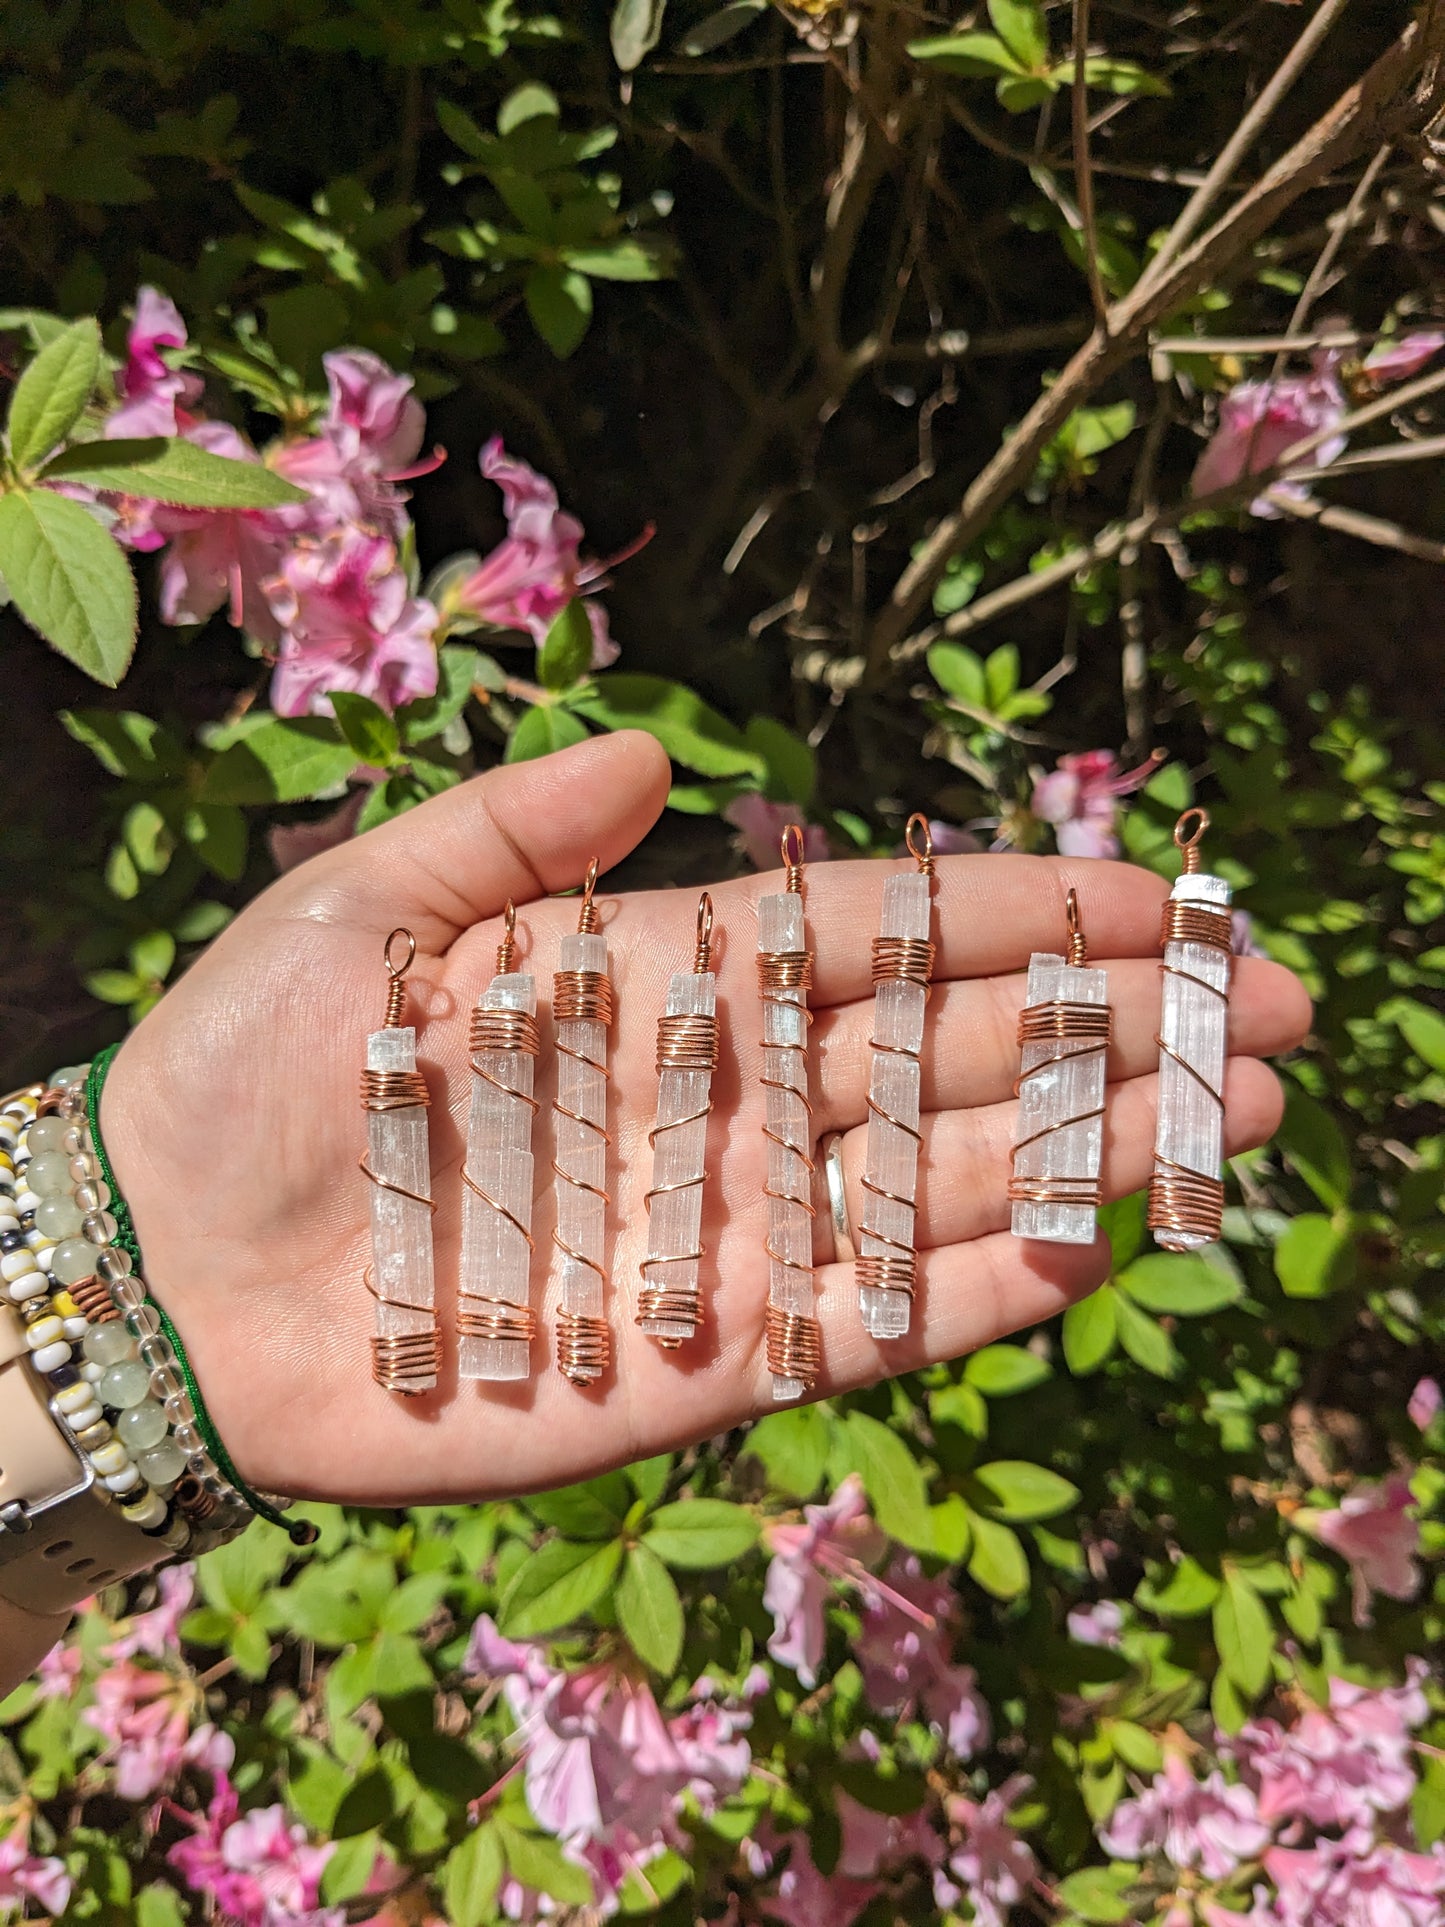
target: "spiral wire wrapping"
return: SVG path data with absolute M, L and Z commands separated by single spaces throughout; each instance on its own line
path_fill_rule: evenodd
M 388 1392 L 406 1397 L 427 1389 L 439 1370 L 441 1359 L 441 1337 L 434 1306 L 418 1305 L 383 1296 L 375 1284 L 373 1266 L 366 1266 L 362 1283 L 378 1304 L 412 1312 L 429 1320 L 429 1328 L 410 1334 L 372 1337 L 372 1368 L 374 1381 Z M 431 1096 L 423 1074 L 418 1070 L 404 1072 L 366 1070 L 362 1072 L 360 1083 L 361 1105 L 366 1112 L 379 1113 L 430 1106 Z M 412 933 L 400 927 L 389 934 L 383 951 L 388 983 L 383 1029 L 399 1028 L 406 998 L 405 978 L 416 955 L 416 941 Z M 433 1215 L 438 1207 L 433 1199 L 374 1171 L 364 1153 L 357 1166 L 372 1185 L 425 1206 Z M 392 961 L 392 950 L 398 936 L 406 939 L 407 954 L 400 966 Z
M 558 1312 L 558 1367 L 571 1382 L 584 1385 L 603 1374 L 610 1361 L 610 1333 L 605 1320 L 563 1309 Z M 573 1022 L 595 1022 L 609 1028 L 615 1015 L 615 998 L 610 976 L 605 972 L 576 969 L 553 973 L 553 1019 L 557 1026 Z M 578 935 L 596 934 L 600 922 L 594 896 L 599 864 L 595 856 L 588 864 L 578 924 Z M 604 1081 L 602 1101 L 604 1118 L 611 1072 L 605 1058 L 595 1058 L 558 1038 L 556 1052 L 599 1073 Z M 613 1141 L 606 1125 L 553 1098 L 553 1112 L 596 1134 L 606 1152 Z M 576 1191 L 600 1198 L 605 1207 L 611 1204 L 611 1195 L 604 1186 L 595 1185 L 569 1171 L 554 1157 L 551 1164 L 554 1175 Z M 594 1272 L 605 1286 L 605 1267 L 569 1244 L 555 1225 L 551 1237 L 563 1254 Z
M 176 1484 L 173 1494 L 174 1502 L 183 1515 L 194 1525 L 202 1524 L 214 1516 L 219 1509 L 220 1502 L 217 1496 L 192 1474 L 187 1471 Z
M 1148 1197 L 1147 1222 L 1149 1230 L 1171 1232 L 1212 1242 L 1220 1236 L 1225 1198 L 1224 1183 L 1217 1174 L 1203 1173 L 1156 1153 Z M 1233 958 L 1232 917 L 1227 909 L 1169 899 L 1162 908 L 1161 948 L 1177 942 L 1198 944 Z M 1183 855 L 1183 874 L 1199 873 L 1199 844 L 1210 823 L 1208 812 L 1198 807 L 1185 812 L 1177 822 L 1173 838 Z M 1200 1087 L 1222 1115 L 1225 1109 L 1223 1094 L 1181 1052 L 1156 1034 L 1154 1044 Z M 1195 972 L 1163 960 L 1159 971 L 1191 982 L 1227 1007 L 1229 995 L 1228 984 L 1222 989 Z M 1186 835 L 1184 825 L 1195 818 L 1195 827 Z
M 719 1023 L 715 1013 L 665 1014 L 659 1019 L 655 1068 L 660 1078 L 667 1071 L 714 1073 L 719 1059 Z M 701 1322 L 703 1309 L 700 1285 L 696 1278 L 685 1286 L 653 1281 L 653 1268 L 702 1259 L 706 1252 L 700 1238 L 694 1250 L 644 1258 L 640 1267 L 642 1278 L 635 1323 L 686 1322 L 695 1328 Z M 705 891 L 699 903 L 697 940 L 692 967 L 694 974 L 702 975 L 711 969 L 712 904 Z M 649 1132 L 648 1142 L 655 1155 L 658 1138 L 709 1117 L 714 1107 L 711 1093 L 702 1105 L 685 1116 L 655 1125 Z M 705 1164 L 695 1174 L 666 1185 L 655 1184 L 645 1193 L 644 1204 L 649 1214 L 655 1197 L 706 1185 L 708 1175 Z M 658 1337 L 663 1349 L 677 1349 L 683 1341 L 677 1337 Z
M 815 1383 L 822 1364 L 821 1327 L 816 1319 L 802 1314 L 788 1312 L 772 1304 L 767 1307 L 765 1329 L 767 1366 L 773 1376 L 797 1381 L 809 1388 Z
M 805 1005 L 796 1004 L 783 993 L 793 989 L 808 990 L 812 985 L 813 955 L 812 951 L 760 953 L 757 959 L 761 999 L 802 1016 L 806 1028 L 813 1024 L 813 1015 Z M 764 1195 L 795 1204 L 813 1218 L 817 1212 L 811 1196 L 811 1183 L 815 1170 L 814 1159 L 804 1147 L 764 1123 L 763 1135 L 792 1155 L 800 1164 L 805 1190 L 780 1192 L 765 1184 Z M 801 1075 L 801 1080 L 772 1078 L 764 1074 L 760 1081 L 763 1087 L 789 1092 L 801 1105 L 810 1125 L 813 1107 L 807 1089 L 807 1043 L 764 1042 L 764 1050 L 790 1052 L 789 1062 Z M 802 1267 L 775 1251 L 769 1242 L 768 1255 L 789 1268 L 811 1272 L 811 1267 Z
M 114 1302 L 109 1288 L 104 1281 L 92 1274 L 67 1288 L 82 1317 L 92 1326 L 121 1320 L 121 1310 Z
M 540 1053 L 540 1032 L 535 1016 L 525 1010 L 477 1008 L 472 1010 L 469 1038 L 470 1067 L 475 1074 L 505 1095 L 528 1106 L 535 1116 L 540 1107 L 538 1099 L 494 1073 L 483 1061 L 485 1053 L 505 1053 L 536 1058 Z M 531 1305 L 464 1290 L 459 1295 L 456 1323 L 459 1336 L 494 1342 L 532 1342 L 538 1325 Z M 515 1229 L 532 1253 L 536 1240 L 515 1214 L 477 1182 L 464 1162 L 461 1172 L 462 1184 Z M 514 957 L 514 909 L 509 901 L 507 932 L 497 954 L 497 975 L 509 975 Z
M 1020 1049 L 1030 1044 L 1054 1044 L 1059 1047 L 1015 1081 L 1014 1095 L 1021 1095 L 1024 1085 L 1070 1059 L 1106 1051 L 1112 1039 L 1112 1010 L 1110 1006 L 1058 1000 L 1025 1008 L 1020 1014 L 1017 1037 Z M 1019 1140 L 1011 1151 L 1011 1165 L 1015 1168 L 1006 1192 L 1010 1202 L 1099 1206 L 1103 1198 L 1099 1179 L 1019 1176 L 1015 1166 L 1020 1152 L 1054 1133 L 1103 1116 L 1103 1105 L 1061 1119 Z
M 874 940 L 872 947 L 872 982 L 874 986 L 893 981 L 911 982 L 930 992 L 937 945 L 931 940 L 914 938 L 880 937 Z

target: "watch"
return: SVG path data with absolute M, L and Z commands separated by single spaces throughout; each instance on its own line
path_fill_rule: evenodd
M 169 1554 L 164 1544 L 121 1517 L 90 1464 L 53 1413 L 28 1361 L 29 1351 L 22 1321 L 8 1304 L 0 1304 L 0 1600 L 39 1617 L 63 1614 L 100 1588 L 159 1564 Z

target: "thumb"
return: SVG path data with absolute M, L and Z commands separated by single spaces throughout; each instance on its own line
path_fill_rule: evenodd
M 630 853 L 652 827 L 666 802 L 671 763 L 654 738 L 632 730 L 601 736 L 535 760 L 496 768 L 424 803 L 309 866 L 309 881 L 345 894 L 350 914 L 373 915 L 378 925 L 404 923 L 413 929 L 423 949 L 439 955 L 464 929 L 500 913 L 509 897 L 520 905 L 580 884 L 588 861 L 595 854 L 604 872 Z

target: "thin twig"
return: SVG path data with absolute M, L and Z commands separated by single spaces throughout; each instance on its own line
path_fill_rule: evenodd
M 1107 328 L 1108 300 L 1100 268 L 1097 223 L 1091 163 L 1086 74 L 1090 0 L 1074 0 L 1072 106 L 1072 135 L 1076 191 L 1088 281 L 1097 324 L 1101 328 Z
M 1313 352 L 1325 349 L 1349 350 L 1371 344 L 1381 337 L 1379 331 L 1363 332 L 1352 330 L 1334 330 L 1315 333 L 1295 334 L 1291 332 L 1281 336 L 1202 337 L 1167 335 L 1154 337 L 1149 344 L 1151 354 L 1172 357 L 1191 355 L 1218 357 Z
M 1445 563 L 1445 543 L 1416 534 L 1389 520 L 1337 505 L 1321 503 L 1310 498 L 1301 499 L 1271 488 L 1267 493 L 1268 502 L 1285 515 L 1348 535 L 1371 544 L 1436 564 Z
M 1292 315 L 1287 332 L 1292 335 L 1305 327 L 1314 304 L 1323 290 L 1343 243 L 1358 221 L 1379 174 L 1385 165 L 1394 145 L 1386 141 L 1375 153 L 1336 223 L 1310 272 Z
M 1258 96 L 1210 168 L 1205 179 L 1179 214 L 1142 278 L 1141 285 L 1155 285 L 1177 259 L 1199 229 L 1229 178 L 1263 133 L 1274 113 L 1345 9 L 1350 0 L 1324 0 L 1280 66 Z
M 1121 683 L 1126 719 L 1130 761 L 1140 762 L 1149 750 L 1148 671 L 1148 645 L 1146 641 L 1142 560 L 1143 544 L 1128 542 L 1120 552 L 1119 620 L 1124 639 L 1121 655 Z M 1173 392 L 1169 380 L 1157 383 L 1155 408 L 1148 427 L 1131 485 L 1127 511 L 1130 522 L 1154 512 L 1158 464 L 1173 416 Z

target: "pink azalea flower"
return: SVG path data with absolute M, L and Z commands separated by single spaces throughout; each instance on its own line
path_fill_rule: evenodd
M 100 1760 L 113 1768 L 115 1791 L 122 1799 L 141 1802 L 174 1779 L 186 1765 L 195 1765 L 213 1773 L 225 1773 L 235 1755 L 230 1737 L 207 1724 L 190 1731 L 192 1699 L 179 1682 L 166 1673 L 139 1670 L 128 1660 L 122 1660 L 101 1673 L 96 1680 L 94 1702 L 81 1717 L 107 1741 Z
M 1107 1852 L 1119 1858 L 1137 1861 L 1158 1850 L 1178 1869 L 1198 1867 L 1209 1880 L 1222 1880 L 1240 1864 L 1259 1855 L 1271 1834 L 1259 1815 L 1255 1794 L 1247 1785 L 1228 1785 L 1217 1770 L 1198 1782 L 1178 1752 L 1166 1752 L 1163 1771 L 1137 1797 L 1121 1802 L 1098 1835 Z
M 1338 422 L 1346 412 L 1346 399 L 1336 372 L 1338 355 L 1318 355 L 1309 375 L 1240 383 L 1220 402 L 1218 426 L 1195 467 L 1189 488 L 1196 497 L 1207 496 L 1275 466 L 1294 445 Z M 1300 461 L 1315 470 L 1327 467 L 1344 451 L 1348 436 L 1333 434 Z M 1251 514 L 1272 519 L 1280 512 L 1262 495 L 1251 504 Z M 1300 483 L 1275 483 L 1274 489 L 1308 500 L 1308 489 Z
M 6 1839 L 0 1839 L 0 1911 L 23 1908 L 28 1900 L 34 1899 L 48 1915 L 62 1915 L 69 1903 L 73 1884 L 63 1862 L 57 1858 L 30 1854 L 28 1843 L 28 1822 L 22 1820 Z
M 127 340 L 127 360 L 115 377 L 120 404 L 107 418 L 103 430 L 106 439 L 172 437 L 178 434 L 177 404 L 193 406 L 200 397 L 203 385 L 196 376 L 171 368 L 160 352 L 161 348 L 180 349 L 188 344 L 186 327 L 174 303 L 151 286 L 139 288 Z
M 1267 1719 L 1248 1723 L 1232 1749 L 1246 1780 L 1258 1793 L 1258 1810 L 1261 1821 L 1302 1820 L 1321 1828 L 1373 1827 L 1378 1816 L 1398 1811 L 1408 1803 L 1416 1785 L 1410 1726 L 1422 1723 L 1429 1713 L 1415 1673 L 1405 1688 L 1377 1690 L 1332 1678 L 1328 1710 L 1309 1706 L 1289 1729 Z
M 724 819 L 739 831 L 744 852 L 757 869 L 764 871 L 779 867 L 782 862 L 780 847 L 782 834 L 789 824 L 798 821 L 799 812 L 795 805 L 770 802 L 758 792 L 750 791 L 737 797 L 723 812 Z M 827 860 L 830 854 L 825 831 L 816 826 L 804 823 L 804 859 L 810 863 Z
M 364 349 L 337 350 L 322 356 L 331 398 L 327 424 L 333 430 L 351 430 L 360 445 L 382 470 L 395 472 L 414 462 L 422 445 L 425 428 L 425 409 L 412 393 L 413 378 L 396 372 L 378 356 Z
M 850 1474 L 827 1505 L 804 1507 L 804 1524 L 769 1522 L 764 1535 L 773 1555 L 765 1580 L 763 1603 L 774 1615 L 774 1632 L 767 1645 L 771 1657 L 795 1670 L 805 1687 L 813 1688 L 825 1646 L 824 1609 L 831 1581 L 840 1577 L 873 1585 L 865 1563 L 880 1556 L 885 1542 L 870 1515 L 860 1479 Z
M 937 819 L 933 819 L 928 823 L 935 856 L 983 852 L 985 846 L 979 838 L 970 831 Z
M 560 508 L 555 486 L 524 462 L 508 455 L 499 436 L 486 443 L 479 456 L 482 475 L 498 484 L 503 495 L 509 534 L 489 555 L 463 574 L 451 568 L 438 594 L 446 618 L 460 617 L 491 628 L 526 632 L 540 645 L 556 616 L 588 586 L 601 586 L 601 566 L 581 563 L 582 524 Z M 592 668 L 602 668 L 616 660 L 619 650 L 609 635 L 605 611 L 590 599 L 586 606 L 593 633 Z
M 1116 1649 L 1120 1646 L 1120 1634 L 1124 1621 L 1123 1611 L 1116 1601 L 1102 1600 L 1087 1605 L 1073 1608 L 1066 1616 L 1066 1625 L 1069 1636 L 1075 1643 L 1090 1647 Z
M 319 1910 L 319 1880 L 334 1850 L 334 1844 L 312 1845 L 300 1824 L 289 1821 L 279 1805 L 240 1814 L 237 1792 L 225 1776 L 220 1776 L 205 1816 L 187 1816 L 194 1828 L 193 1837 L 176 1843 L 166 1856 L 194 1892 L 211 1898 L 221 1913 L 242 1927 L 290 1927 L 301 1921 L 309 1927 L 344 1927 L 345 1909 Z
M 958 1795 L 947 1800 L 948 1819 L 962 1832 L 962 1842 L 952 1853 L 946 1865 L 971 1905 L 976 1927 L 1004 1927 L 1010 1910 L 1023 1900 L 1039 1876 L 1035 1855 L 1009 1822 L 1009 1811 L 1030 1784 L 1026 1776 L 1015 1776 L 978 1803 Z M 958 1891 L 942 1876 L 935 1878 L 935 1895 L 941 1906 L 952 1905 Z
M 847 1878 L 864 1880 L 917 1860 L 934 1869 L 942 1863 L 947 1848 L 924 1808 L 905 1815 L 888 1815 L 869 1810 L 839 1787 L 834 1796 L 842 1843 L 836 1871 Z
M 1421 371 L 1445 345 L 1445 332 L 1438 330 L 1413 330 L 1395 339 L 1379 341 L 1370 351 L 1363 362 L 1364 372 L 1379 386 L 1408 379 Z
M 1035 816 L 1055 826 L 1058 851 L 1065 856 L 1115 858 L 1121 853 L 1116 831 L 1116 799 L 1139 789 L 1155 775 L 1160 759 L 1157 754 L 1134 771 L 1124 772 L 1114 752 L 1101 749 L 1061 756 L 1055 769 L 1035 782 L 1030 807 Z
M 279 633 L 261 586 L 279 565 L 290 531 L 287 511 L 200 510 L 141 504 L 134 537 L 121 535 L 130 547 L 166 546 L 160 564 L 160 614 L 168 624 L 202 623 L 229 602 L 231 621 L 266 643 L 276 643 Z M 224 423 L 204 422 L 190 429 L 186 438 L 209 451 L 235 460 L 259 462 L 256 452 L 235 429 Z
M 194 1565 L 187 1564 L 163 1569 L 156 1578 L 160 1602 L 151 1610 L 134 1616 L 128 1623 L 128 1630 L 101 1651 L 110 1660 L 129 1660 L 142 1653 L 161 1659 L 179 1650 L 180 1624 L 189 1611 L 194 1598 Z
M 798 1830 L 779 1837 L 768 1834 L 759 1842 L 769 1869 L 786 1854 L 774 1893 L 760 1893 L 755 1901 L 758 1912 L 789 1927 L 850 1927 L 879 1890 L 876 1882 L 853 1879 L 839 1871 L 827 1877 L 815 1865 L 807 1836 Z
M 1264 1855 L 1264 1867 L 1278 1889 L 1277 1914 L 1282 1927 L 1441 1927 L 1441 1897 L 1445 1892 L 1445 1856 L 1439 1847 L 1429 1854 L 1412 1853 L 1392 1843 L 1375 1843 L 1367 1832 L 1356 1831 L 1339 1840 L 1321 1838 L 1309 1849 L 1270 1848 Z
M 881 1584 L 875 1580 L 867 1590 L 860 1632 L 854 1651 L 863 1674 L 865 1695 L 875 1710 L 894 1719 L 921 1716 L 944 1735 L 950 1753 L 965 1760 L 988 1744 L 991 1729 L 988 1705 L 979 1692 L 973 1668 L 953 1663 L 951 1629 L 957 1617 L 958 1601 L 944 1581 L 927 1579 L 916 1556 L 902 1555 L 894 1558 Z
M 1429 1376 L 1420 1379 L 1414 1388 L 1407 1405 L 1407 1414 L 1417 1429 L 1423 1432 L 1428 1429 L 1445 1405 L 1445 1397 L 1438 1382 Z
M 51 1649 L 37 1668 L 38 1695 L 42 1699 L 68 1699 L 72 1697 L 84 1666 L 83 1655 L 78 1647 L 61 1642 Z
M 331 713 L 330 694 L 338 689 L 362 693 L 389 710 L 435 691 L 438 671 L 433 636 L 438 616 L 429 603 L 411 596 L 391 543 L 346 525 L 319 541 L 300 542 L 263 587 L 282 635 L 271 692 L 272 708 L 281 716 Z
M 1372 1623 L 1370 1600 L 1378 1592 L 1401 1601 L 1415 1597 L 1423 1576 L 1415 1558 L 1420 1542 L 1418 1524 L 1408 1514 L 1413 1502 L 1407 1477 L 1394 1473 L 1381 1483 L 1357 1487 L 1334 1511 L 1297 1513 L 1295 1522 L 1305 1524 L 1319 1540 L 1350 1562 L 1355 1623 L 1363 1627 Z

